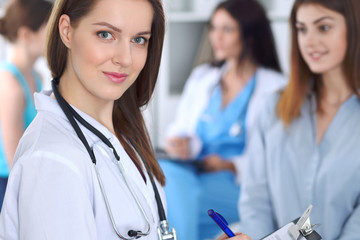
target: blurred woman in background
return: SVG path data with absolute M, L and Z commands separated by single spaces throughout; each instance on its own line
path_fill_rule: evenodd
M 202 65 L 193 70 L 186 84 L 180 103 L 175 121 L 170 127 L 166 150 L 171 157 L 183 160 L 182 164 L 166 160 L 159 161 L 167 178 L 165 190 L 168 201 L 168 214 L 169 220 L 176 228 L 180 239 L 195 240 L 204 239 L 214 236 L 219 230 L 207 214 L 207 210 L 212 208 L 222 214 L 230 223 L 239 221 L 237 204 L 239 196 L 241 179 L 247 160 L 246 148 L 248 140 L 252 134 L 252 125 L 267 95 L 281 88 L 286 83 L 284 77 L 280 73 L 280 67 L 269 22 L 261 5 L 253 0 L 229 0 L 219 4 L 212 15 L 209 27 L 209 38 L 215 58 L 213 62 Z M 202 165 L 200 170 L 187 163 L 189 159 L 196 159 L 196 165 Z
M 43 55 L 45 43 L 45 33 L 46 25 L 52 6 L 50 2 L 43 0 L 14 0 L 9 2 L 5 10 L 5 14 L 0 20 L 0 33 L 10 44 L 10 52 L 6 61 L 0 63 L 0 158 L 0 207 L 1 207 L 9 173 L 17 145 L 24 131 L 34 118 L 36 114 L 33 98 L 33 93 L 41 90 L 42 82 L 39 74 L 34 71 L 34 65 L 37 59 Z

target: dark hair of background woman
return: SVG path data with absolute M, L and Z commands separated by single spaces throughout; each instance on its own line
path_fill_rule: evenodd
M 229 13 L 238 23 L 241 34 L 242 47 L 243 51 L 240 57 L 240 62 L 249 57 L 255 64 L 281 72 L 281 68 L 279 62 L 274 39 L 270 26 L 270 22 L 267 17 L 264 9 L 261 4 L 254 0 L 229 0 L 219 4 L 214 11 L 214 13 L 218 10 L 223 9 Z M 222 65 L 222 61 L 219 65 Z
M 18 36 L 17 36 L 19 28 L 23 26 L 27 27 L 35 32 L 47 21 L 49 17 L 49 13 L 52 7 L 52 3 L 44 0 L 13 0 L 8 2 L 8 5 L 6 6 L 4 16 L 0 20 L 0 34 L 4 36 L 4 38 L 11 42 L 15 42 Z
M 115 101 L 113 112 L 113 123 L 116 135 L 124 148 L 131 158 L 139 164 L 138 156 L 131 145 L 133 144 L 136 149 L 138 154 L 148 163 L 151 171 L 161 184 L 165 185 L 165 177 L 156 160 L 150 140 L 140 108 L 148 103 L 152 95 L 157 79 L 160 63 L 165 30 L 165 22 L 163 8 L 160 0 L 149 0 L 153 7 L 154 15 L 151 32 L 151 37 L 149 40 L 148 53 L 145 65 L 134 84 L 122 95 L 122 97 Z M 96 4 L 98 0 L 58 0 L 55 3 L 49 22 L 47 50 L 46 54 L 51 73 L 54 78 L 60 78 L 64 71 L 66 64 L 68 50 L 61 40 L 58 25 L 59 19 L 62 14 L 67 14 L 70 18 L 71 24 L 74 28 L 84 16 L 89 13 Z

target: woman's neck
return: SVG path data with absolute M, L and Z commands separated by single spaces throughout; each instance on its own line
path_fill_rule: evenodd
M 82 85 L 79 81 L 74 81 L 71 79 L 76 77 L 74 76 L 69 76 L 66 71 L 61 78 L 59 85 L 59 90 L 65 100 L 69 103 L 90 116 L 103 125 L 111 132 L 115 134 L 112 118 L 114 102 L 112 101 L 99 101 L 99 98 L 93 95 L 87 90 Z
M 239 62 L 235 60 L 231 60 L 227 61 L 227 71 L 226 75 L 230 77 L 230 79 L 237 79 L 241 81 L 242 83 L 246 83 L 254 74 L 257 68 L 257 66 L 251 61 L 247 59 L 246 59 L 239 63 Z
M 244 87 L 254 74 L 256 70 L 256 65 L 249 61 L 243 61 L 240 65 L 235 61 L 227 61 L 227 71 L 223 77 L 221 81 L 222 89 L 222 108 L 226 107 L 228 103 L 232 101 Z
M 325 74 L 322 75 L 322 87 L 323 85 L 321 92 L 320 99 L 326 103 L 335 106 L 339 106 L 350 97 L 353 93 L 353 91 L 348 84 L 346 80 L 346 77 L 342 70 L 338 70 L 338 71 Z
M 12 46 L 11 46 L 8 58 L 9 61 L 17 66 L 22 73 L 26 76 L 31 76 L 32 74 L 33 68 L 35 63 L 38 56 L 33 56 L 23 47 L 18 45 L 14 45 Z

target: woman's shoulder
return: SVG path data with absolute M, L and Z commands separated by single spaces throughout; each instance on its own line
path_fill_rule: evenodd
M 275 91 L 265 96 L 264 103 L 262 107 L 259 112 L 258 119 L 263 127 L 265 128 L 269 128 L 278 122 L 281 122 L 277 114 L 277 105 L 281 95 L 281 91 Z
M 281 91 L 276 91 L 271 93 L 266 96 L 266 100 L 264 106 L 265 109 L 270 112 L 275 112 L 273 113 L 277 112 L 275 111 L 279 100 L 281 96 Z
M 214 66 L 210 63 L 205 63 L 194 67 L 193 72 L 200 72 L 215 71 L 221 68 L 219 67 Z
M 0 70 L 0 101 L 1 103 L 14 105 L 14 104 L 18 105 L 19 108 L 21 106 L 20 105 L 24 103 L 25 96 L 22 88 L 19 82 L 15 76 L 10 72 L 5 70 Z
M 208 63 L 207 64 L 203 64 L 198 66 L 193 69 L 190 75 L 187 80 L 184 88 L 185 92 L 193 92 L 202 91 L 206 89 L 210 89 L 219 81 L 221 74 L 221 68 L 219 67 L 215 67 Z
M 15 161 L 28 161 L 32 159 L 44 158 L 42 159 L 52 161 L 58 158 L 72 160 L 88 158 L 87 152 L 85 152 L 81 143 L 74 135 L 65 122 L 60 119 L 49 114 L 40 112 L 26 130 L 19 143 L 15 157 Z M 82 161 L 73 161 L 77 163 Z
M 15 75 L 11 72 L 4 69 L 0 69 L 0 91 L 7 91 L 11 90 L 11 92 L 18 92 L 22 93 L 22 90 L 21 85 Z
M 217 67 L 210 64 L 210 63 L 206 63 L 195 67 L 192 71 L 190 77 L 191 78 L 199 80 L 205 79 L 216 76 L 221 73 L 221 67 Z

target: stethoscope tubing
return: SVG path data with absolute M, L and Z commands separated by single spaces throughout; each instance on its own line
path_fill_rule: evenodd
M 127 240 L 131 240 L 137 238 L 141 236 L 148 236 L 151 230 L 151 225 L 148 217 L 145 211 L 126 176 L 125 171 L 120 161 L 120 158 L 117 153 L 115 149 L 106 137 L 96 129 L 88 123 L 71 107 L 61 95 L 58 91 L 57 87 L 58 79 L 52 79 L 52 88 L 56 99 L 67 118 L 87 150 L 92 161 L 97 177 L 99 184 L 105 203 L 111 222 L 116 233 L 121 239 Z M 146 220 L 148 226 L 146 232 L 144 233 L 140 231 L 132 230 L 130 231 L 135 231 L 137 235 L 133 237 L 127 238 L 121 235 L 116 225 L 107 196 L 105 189 L 102 182 L 100 174 L 96 165 L 96 159 L 93 151 L 90 147 L 85 137 L 78 124 L 76 123 L 75 118 L 85 127 L 87 128 L 100 138 L 108 147 L 112 148 L 114 155 L 117 160 L 119 170 L 123 177 L 127 186 L 133 197 L 139 209 L 143 215 Z M 144 164 L 147 171 L 153 187 L 158 208 L 159 216 L 161 221 L 166 220 L 166 217 L 162 202 L 157 188 L 151 173 L 148 165 L 146 161 L 140 156 Z M 133 147 L 135 146 L 130 142 Z

